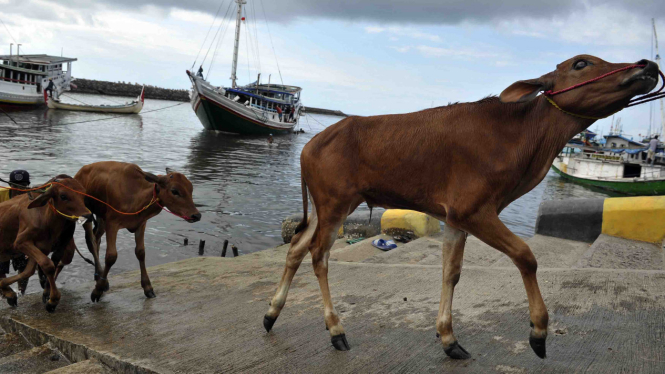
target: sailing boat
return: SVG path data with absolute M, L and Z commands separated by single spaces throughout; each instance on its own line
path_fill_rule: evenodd
M 243 7 L 248 0 L 234 0 L 236 4 L 236 24 L 230 87 L 217 87 L 204 79 L 200 69 L 198 74 L 194 74 L 188 70 L 187 74 L 192 83 L 191 100 L 192 107 L 204 128 L 231 134 L 252 135 L 284 134 L 291 133 L 298 124 L 302 106 L 300 99 L 301 88 L 282 84 L 260 84 L 260 74 L 255 82 L 242 86 L 237 85 L 238 50 L 242 23 L 246 19 L 243 15 Z

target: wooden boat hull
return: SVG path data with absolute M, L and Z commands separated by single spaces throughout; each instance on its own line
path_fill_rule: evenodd
M 629 180 L 625 181 L 607 180 L 600 180 L 576 177 L 568 174 L 560 170 L 556 166 L 552 165 L 553 170 L 562 177 L 575 183 L 583 185 L 595 187 L 628 195 L 644 196 L 655 195 L 665 195 L 665 179 L 659 180 L 650 180 L 646 181 L 642 180 Z
M 192 99 L 191 106 L 205 129 L 240 135 L 258 135 L 263 136 L 271 134 L 275 135 L 292 133 L 297 123 L 279 122 L 276 117 L 274 121 L 272 118 L 263 118 L 255 111 L 216 93 L 196 79 L 192 79 L 193 84 Z
M 144 89 L 142 89 L 141 93 L 133 103 L 124 105 L 112 105 L 107 106 L 83 105 L 63 103 L 56 99 L 48 99 L 45 92 L 44 97 L 49 109 L 54 109 L 76 111 L 123 114 L 138 114 L 143 109 L 144 103 Z

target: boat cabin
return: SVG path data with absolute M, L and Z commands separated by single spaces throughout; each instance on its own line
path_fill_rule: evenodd
M 78 59 L 72 58 L 44 55 L 13 55 L 0 55 L 0 101 L 13 102 L 30 104 L 43 103 L 43 98 L 39 100 L 43 90 L 51 79 L 59 91 L 68 89 L 71 78 L 71 64 Z
M 264 112 L 269 116 L 271 120 L 279 120 L 277 108 L 281 109 L 283 114 L 282 118 L 282 122 L 295 122 L 301 106 L 300 98 L 300 94 L 302 90 L 300 87 L 274 84 L 257 84 L 256 82 L 242 87 L 220 89 L 225 97 L 251 108 Z M 294 113 L 294 117 L 292 121 L 289 115 L 293 109 Z

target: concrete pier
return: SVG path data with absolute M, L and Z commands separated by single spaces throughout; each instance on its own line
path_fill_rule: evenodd
M 529 322 L 527 301 L 520 274 L 507 257 L 470 236 L 467 242 L 461 279 L 456 289 L 453 312 L 456 337 L 473 356 L 469 361 L 453 361 L 446 357 L 435 331 L 441 284 L 441 233 L 406 243 L 389 252 L 378 251 L 366 241 L 350 245 L 339 239 L 331 252 L 329 278 L 333 300 L 345 326 L 351 350 L 339 353 L 332 347 L 323 320 L 319 287 L 308 255 L 295 278 L 284 310 L 270 333 L 266 333 L 261 323 L 284 267 L 287 245 L 237 258 L 201 257 L 149 268 L 157 299 L 144 298 L 138 271 L 110 277 L 111 290 L 96 305 L 89 301 L 93 283 L 62 289 L 62 300 L 54 315 L 45 312 L 40 295 L 21 297 L 17 308 L 9 308 L 4 301 L 0 307 L 0 325 L 7 334 L 19 334 L 36 347 L 45 346 L 67 358 L 63 370 L 79 365 L 126 373 L 206 373 L 285 372 L 364 373 L 397 372 L 524 373 L 612 372 L 665 373 L 665 271 L 662 245 L 615 238 L 602 234 L 593 244 L 537 235 L 527 241 L 539 261 L 538 280 L 551 317 L 546 360 L 538 359 L 528 346 Z M 9 350 L 8 358 L 22 353 Z

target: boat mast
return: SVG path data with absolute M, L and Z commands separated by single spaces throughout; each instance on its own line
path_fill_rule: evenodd
M 656 30 L 655 19 L 652 18 L 653 34 L 655 45 L 655 50 L 656 54 L 655 59 L 659 69 L 660 69 L 661 65 L 661 58 L 659 54 L 657 34 Z M 659 101 L 660 102 L 661 120 L 661 126 L 657 134 L 661 134 L 661 141 L 665 136 L 665 110 L 662 97 Z
M 238 7 L 236 20 L 235 39 L 234 49 L 231 78 L 232 82 L 232 88 L 236 88 L 236 79 L 237 79 L 236 75 L 237 69 L 238 51 L 239 45 L 240 29 L 242 17 L 242 5 L 246 4 L 246 0 L 236 0 Z

